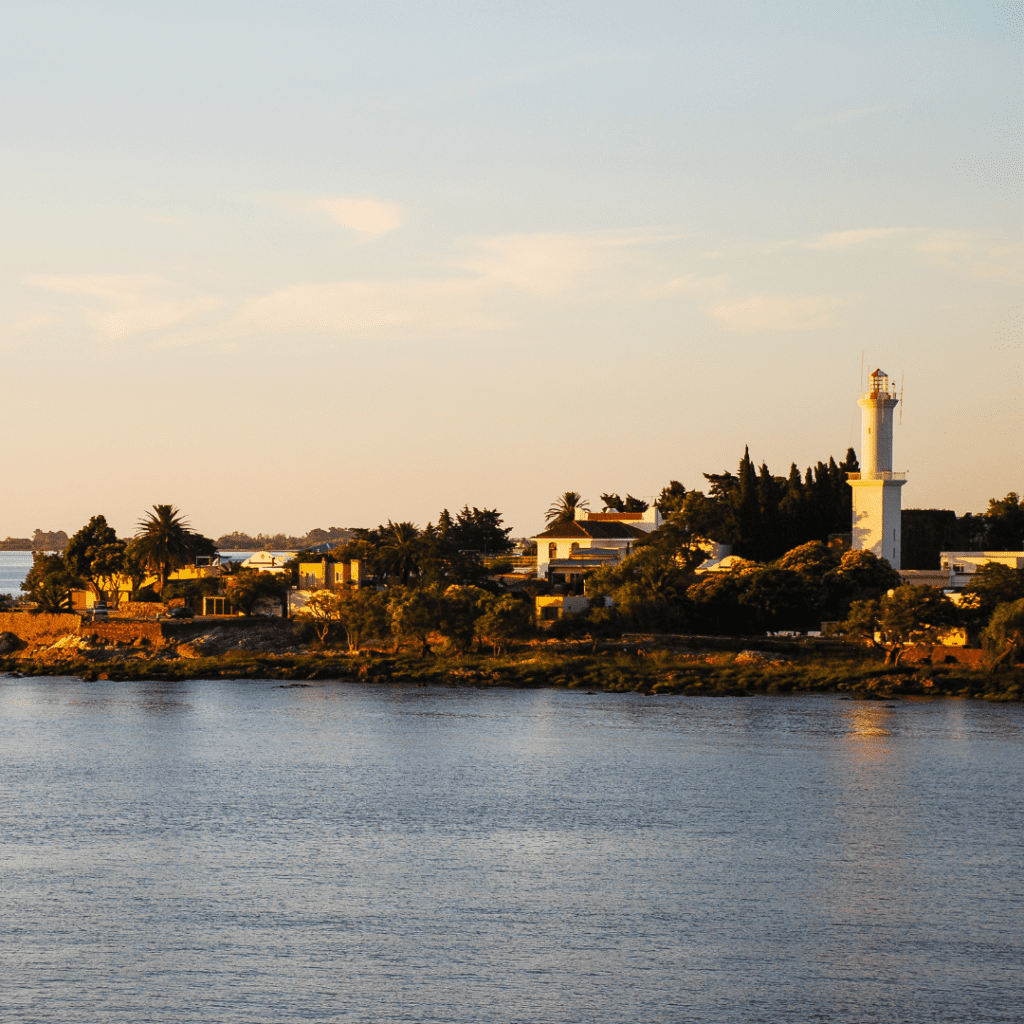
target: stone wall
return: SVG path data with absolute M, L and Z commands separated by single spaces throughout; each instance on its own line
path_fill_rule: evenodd
M 129 619 L 154 619 L 159 616 L 166 613 L 169 607 L 159 602 L 127 602 L 118 606 L 116 610 L 109 613 L 113 617 Z
M 80 620 L 79 615 L 69 614 L 61 614 L 55 615 L 43 613 L 36 615 L 22 612 L 0 613 L 0 632 L 12 632 L 20 638 L 26 640 L 41 636 L 54 636 L 79 632 Z
M 114 642 L 131 643 L 140 638 L 148 638 L 152 646 L 160 646 L 164 641 L 161 626 L 158 622 L 124 621 L 113 620 L 108 622 L 87 622 L 82 624 L 82 633 L 87 636 L 94 634 L 103 639 Z

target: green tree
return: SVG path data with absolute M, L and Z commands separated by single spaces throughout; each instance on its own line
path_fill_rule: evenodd
M 40 612 L 56 613 L 71 610 L 71 593 L 76 581 L 68 572 L 61 553 L 47 554 L 38 551 L 33 553 L 33 563 L 22 586 L 23 590 L 36 605 L 36 610 Z
M 759 569 L 757 565 L 751 564 L 728 572 L 710 572 L 701 576 L 686 590 L 693 619 L 691 626 L 695 632 L 718 635 L 742 635 L 750 633 L 756 628 L 755 607 L 740 602 L 748 586 L 747 573 Z
M 117 598 L 117 577 L 122 574 L 126 542 L 117 538 L 116 533 L 107 523 L 104 516 L 98 515 L 91 518 L 88 524 L 71 537 L 64 554 L 67 571 L 91 589 L 97 598 L 109 600 Z
M 342 605 L 346 596 L 330 589 L 322 589 L 311 594 L 306 603 L 296 614 L 297 618 L 311 622 L 321 643 L 325 643 L 332 625 L 342 620 Z
M 218 577 L 195 578 L 197 579 L 170 580 L 161 592 L 160 597 L 165 604 L 177 599 L 182 600 L 186 606 L 190 608 L 198 614 L 202 614 L 203 608 L 202 600 L 206 596 L 214 596 L 218 594 L 222 585 L 222 578 Z
M 664 519 L 668 520 L 679 510 L 688 493 L 685 486 L 678 481 L 672 480 L 667 487 L 663 488 L 657 500 L 656 505 Z
M 380 540 L 377 551 L 376 560 L 383 572 L 398 578 L 403 586 L 407 584 L 411 575 L 418 572 L 421 547 L 418 542 L 420 533 L 417 527 L 409 522 L 394 523 L 389 519 L 387 525 L 379 527 Z
M 835 550 L 821 541 L 815 540 L 796 547 L 788 551 L 773 563 L 776 568 L 789 569 L 799 572 L 806 577 L 820 582 L 827 573 L 837 570 L 841 564 L 841 557 Z
M 1004 603 L 997 606 L 988 625 L 983 634 L 983 640 L 989 655 L 990 670 L 994 670 L 1003 663 L 1012 663 L 1019 660 L 1024 652 L 1024 598 L 1015 601 Z
M 495 509 L 481 509 L 465 505 L 456 515 L 454 522 L 449 522 L 447 527 L 439 520 L 438 535 L 444 543 L 460 550 L 478 552 L 488 555 L 501 553 L 511 550 L 514 544 L 508 539 L 512 529 L 502 527 L 502 514 Z M 444 510 L 442 518 L 448 511 Z
M 146 567 L 160 576 L 161 591 L 171 572 L 189 563 L 198 555 L 213 555 L 217 552 L 214 542 L 193 531 L 178 509 L 168 504 L 156 504 L 138 524 L 136 536 L 139 543 L 137 549 Z
M 753 623 L 758 630 L 777 630 L 783 628 L 805 628 L 813 623 L 819 608 L 821 588 L 804 574 L 791 569 L 768 566 L 745 574 L 742 578 L 744 587 L 737 600 L 740 606 L 750 610 Z
M 477 621 L 493 598 L 491 594 L 479 587 L 455 584 L 447 587 L 440 600 L 438 631 L 447 638 L 454 648 L 460 652 L 468 650 L 477 634 L 476 629 Z
M 475 627 L 480 636 L 486 637 L 496 657 L 506 650 L 511 642 L 529 635 L 534 631 L 533 611 L 530 603 L 510 595 L 504 595 L 490 601 L 476 623 Z
M 988 508 L 985 513 L 986 545 L 988 550 L 1020 550 L 1024 545 L 1024 502 L 1016 492 L 1010 492 L 1002 499 L 990 499 Z
M 879 597 L 891 589 L 903 586 L 902 577 L 884 560 L 867 550 L 852 550 L 844 553 L 839 566 L 825 574 L 822 581 L 827 593 L 826 606 L 828 615 L 840 619 L 847 615 L 852 602 Z
M 398 642 L 405 638 L 415 639 L 420 643 L 422 657 L 430 654 L 429 636 L 438 630 L 440 623 L 440 595 L 435 587 L 422 586 L 414 588 L 400 586 L 393 588 L 387 605 L 393 634 Z
M 362 643 L 372 637 L 383 637 L 388 629 L 387 603 L 384 595 L 371 588 L 362 588 L 342 592 L 338 607 L 342 626 L 346 632 L 348 647 L 351 652 L 358 652 Z
M 121 562 L 121 574 L 131 582 L 133 600 L 150 573 L 142 538 L 135 538 L 127 543 Z
M 566 491 L 552 505 L 545 515 L 547 525 L 556 525 L 573 521 L 577 510 L 585 510 L 589 508 L 589 504 L 577 491 Z
M 245 615 L 251 615 L 259 604 L 264 601 L 279 601 L 283 606 L 287 599 L 287 592 L 290 582 L 289 574 L 265 572 L 249 569 L 242 569 L 232 577 L 227 592 L 228 597 L 232 604 Z
M 870 645 L 886 651 L 886 664 L 896 665 L 909 648 L 922 644 L 936 644 L 940 639 L 942 632 L 956 621 L 956 608 L 938 588 L 923 586 L 900 586 L 880 598 L 854 602 L 846 619 L 839 628 L 845 636 L 867 640 Z
M 964 593 L 974 596 L 976 605 L 986 620 L 998 605 L 1014 602 L 1024 597 L 1024 571 L 1000 563 L 988 562 L 978 567 Z
M 629 494 L 623 499 L 616 493 L 599 495 L 604 512 L 634 513 L 647 511 L 650 506 L 648 502 Z

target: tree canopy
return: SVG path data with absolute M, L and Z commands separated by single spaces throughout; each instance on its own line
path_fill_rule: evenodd
M 584 510 L 589 509 L 589 502 L 581 497 L 580 493 L 573 491 L 566 491 L 561 494 L 545 513 L 545 520 L 550 525 L 557 525 L 574 520 L 577 509 Z
M 709 492 L 689 491 L 678 481 L 672 481 L 660 494 L 657 503 L 662 515 L 696 537 L 731 545 L 735 555 L 764 562 L 770 561 L 799 545 L 813 540 L 828 541 L 830 535 L 850 532 L 852 516 L 852 493 L 847 483 L 848 474 L 860 470 L 854 450 L 849 449 L 842 463 L 837 464 L 833 458 L 808 468 L 803 477 L 794 463 L 787 477 L 774 476 L 764 462 L 756 468 L 747 448 L 739 463 L 737 473 L 704 474 Z
M 156 504 L 137 524 L 137 551 L 142 562 L 152 571 L 159 575 L 161 587 L 166 583 L 170 572 L 189 563 L 198 555 L 215 555 L 217 550 L 214 542 L 193 530 L 177 508 L 169 504 Z

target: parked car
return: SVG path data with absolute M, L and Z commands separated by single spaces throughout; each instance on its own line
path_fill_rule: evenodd
M 171 609 L 162 617 L 169 619 L 186 619 L 193 618 L 195 614 L 192 609 L 186 606 Z

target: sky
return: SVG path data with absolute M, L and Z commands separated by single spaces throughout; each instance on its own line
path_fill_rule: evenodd
M 858 446 L 861 376 L 878 365 L 903 389 L 893 467 L 909 471 L 903 506 L 983 511 L 989 498 L 1024 490 L 1022 394 L 1022 62 L 1024 6 L 1020 1 L 883 3 L 527 2 L 49 3 L 37 0 L 0 6 L 0 537 L 64 528 L 69 534 L 100 513 L 125 536 L 153 503 L 174 503 L 203 534 L 283 532 L 408 520 L 420 526 L 464 505 L 499 509 L 516 537 L 534 533 L 561 492 L 655 494 L 671 480 L 702 488 L 704 472 L 734 471 L 745 447 L 779 476 Z

